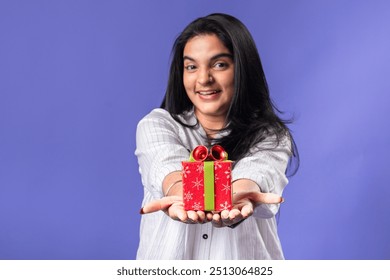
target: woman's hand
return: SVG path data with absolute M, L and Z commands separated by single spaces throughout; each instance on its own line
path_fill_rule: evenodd
M 146 204 L 141 210 L 141 214 L 145 214 L 154 212 L 162 210 L 172 219 L 186 223 L 203 223 L 207 221 L 211 221 L 212 216 L 208 215 L 209 219 L 208 220 L 204 211 L 185 211 L 184 206 L 182 195 L 182 177 L 181 172 L 177 171 L 169 174 L 164 178 L 163 185 L 163 192 L 165 196 L 163 198 L 152 201 Z
M 256 183 L 247 179 L 242 179 L 238 180 L 233 183 L 233 208 L 230 210 L 225 210 L 221 212 L 188 211 L 184 210 L 184 204 L 182 198 L 182 188 L 181 183 L 176 183 L 177 179 L 180 174 L 175 172 L 169 175 L 166 182 L 164 182 L 164 191 L 166 195 L 171 194 L 160 199 L 155 200 L 148 203 L 140 210 L 141 214 L 153 213 L 162 210 L 172 219 L 186 223 L 194 224 L 195 223 L 203 223 L 212 221 L 213 225 L 217 227 L 232 226 L 247 218 L 253 214 L 254 209 L 257 204 L 276 204 L 284 202 L 282 197 L 272 193 L 262 193 Z M 173 188 L 168 187 L 173 185 Z
M 195 223 L 204 223 L 211 220 L 212 216 L 209 214 L 207 218 L 205 211 L 188 211 L 184 210 L 184 205 L 181 196 L 169 196 L 156 200 L 152 201 L 146 204 L 141 210 L 141 214 L 153 213 L 162 210 L 172 219 L 186 223 L 194 224 Z
M 212 222 L 214 226 L 219 227 L 229 226 L 232 227 L 252 215 L 255 208 L 257 204 L 278 204 L 283 202 L 283 198 L 275 194 L 271 193 L 262 193 L 258 185 L 254 181 L 247 179 L 240 179 L 233 182 L 233 209 L 229 211 L 225 210 L 220 213 L 214 214 L 212 218 Z
M 212 217 L 212 221 L 213 225 L 217 227 L 232 226 L 238 223 L 252 215 L 255 207 L 258 204 L 278 204 L 284 201 L 281 197 L 275 194 L 271 193 L 262 193 L 257 190 L 255 191 L 244 191 L 238 192 L 233 194 L 233 208 L 229 211 L 230 210 L 225 210 L 219 213 L 215 213 Z
M 200 211 L 188 211 L 184 210 L 184 205 L 181 196 L 168 196 L 148 203 L 140 210 L 141 214 L 153 213 L 162 210 L 172 219 L 186 223 L 203 223 L 211 221 L 215 227 L 231 226 L 252 215 L 256 204 L 267 203 L 265 204 L 279 203 L 283 203 L 283 198 L 275 194 L 269 193 L 262 193 L 258 191 L 244 191 L 233 194 L 233 210 L 225 210 L 219 213 L 216 213 Z

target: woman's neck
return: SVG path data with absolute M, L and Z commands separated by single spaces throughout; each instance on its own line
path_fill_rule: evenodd
M 219 131 L 220 130 L 224 128 L 226 124 L 226 116 L 213 116 L 200 114 L 196 112 L 195 113 L 195 114 L 199 122 L 202 126 L 207 134 L 208 138 L 214 138 Z

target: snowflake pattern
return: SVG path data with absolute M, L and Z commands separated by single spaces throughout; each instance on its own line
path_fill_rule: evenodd
M 215 170 L 223 168 L 222 167 L 222 165 L 220 161 L 216 161 L 215 160 L 214 165 Z
M 201 203 L 197 202 L 195 202 L 192 207 L 194 211 L 195 210 L 198 211 L 198 210 L 202 210 L 202 206 Z
M 185 192 L 183 196 L 183 200 L 187 201 L 187 202 L 193 199 L 193 193 L 192 193 L 188 191 L 189 192 Z
M 230 210 L 231 209 L 231 205 L 226 201 L 222 204 L 220 204 L 220 209 L 218 210 Z
M 204 171 L 204 165 L 200 164 L 196 167 L 198 168 L 195 170 L 199 173 L 203 173 Z
M 183 171 L 183 177 L 186 178 L 187 178 L 188 174 L 192 173 L 191 172 L 188 165 L 186 165 Z
M 225 183 L 227 184 L 222 184 L 222 188 L 223 186 L 222 191 L 224 191 L 226 195 L 227 194 L 231 191 L 231 186 L 230 182 Z
M 195 181 L 192 181 L 193 185 L 192 188 L 196 188 L 199 192 L 199 188 L 203 186 L 203 180 L 199 180 L 199 179 L 197 176 Z
M 231 175 L 231 173 L 230 169 L 227 170 L 223 173 L 225 174 L 227 179 L 230 179 Z

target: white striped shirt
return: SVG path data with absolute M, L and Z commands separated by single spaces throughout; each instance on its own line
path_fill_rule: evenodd
M 142 216 L 140 228 L 140 242 L 136 259 L 280 259 L 284 258 L 277 232 L 277 226 L 275 216 L 279 206 L 274 204 L 269 205 L 261 204 L 256 207 L 253 215 L 233 229 L 227 227 L 217 228 L 210 223 L 200 224 L 186 224 L 173 220 L 161 211 Z M 193 129 L 182 126 L 172 118 L 168 112 L 162 109 L 155 109 L 139 122 L 137 129 L 135 154 L 138 158 L 139 168 L 144 189 L 144 195 L 143 204 L 163 197 L 162 186 L 163 180 L 169 173 L 182 170 L 181 162 L 189 159 L 190 150 L 199 145 L 208 145 L 204 129 L 200 125 Z M 276 149 L 256 152 L 235 163 L 232 172 L 232 180 L 243 178 L 254 180 L 260 187 L 262 192 L 272 192 L 281 196 L 284 188 L 288 182 L 285 172 L 290 155 L 290 142 L 285 140 Z M 185 124 L 196 124 L 196 118 L 192 111 L 183 115 L 181 119 Z M 259 145 L 269 145 L 271 142 L 263 142 Z

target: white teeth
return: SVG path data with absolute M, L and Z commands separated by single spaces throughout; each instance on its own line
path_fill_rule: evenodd
M 217 91 L 204 91 L 200 92 L 198 91 L 197 93 L 204 96 L 209 95 L 211 95 L 217 93 Z

